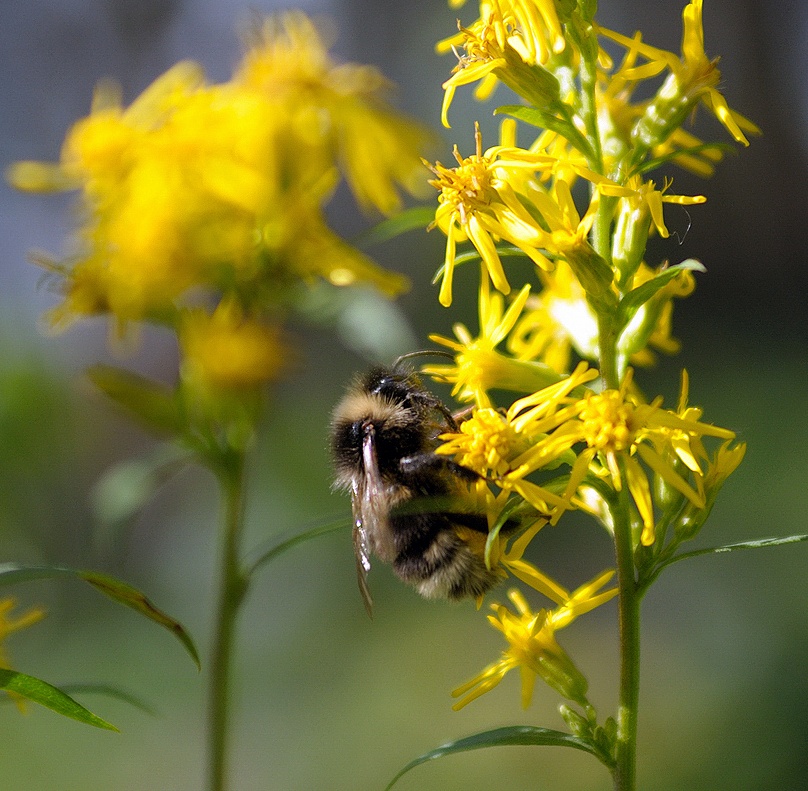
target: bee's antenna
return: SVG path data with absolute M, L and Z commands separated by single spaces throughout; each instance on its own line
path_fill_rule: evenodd
M 441 350 L 420 350 L 418 351 L 410 352 L 402 355 L 395 360 L 392 367 L 394 371 L 398 371 L 402 364 L 408 360 L 414 358 L 428 356 L 442 356 L 450 359 L 454 359 L 454 355 L 449 352 Z

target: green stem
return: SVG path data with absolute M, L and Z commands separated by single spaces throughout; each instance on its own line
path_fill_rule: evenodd
M 620 663 L 620 685 L 614 777 L 614 791 L 636 791 L 636 748 L 640 674 L 640 596 L 634 571 L 633 548 L 627 490 L 624 482 L 615 518 L 615 539 L 619 595 Z M 620 472 L 626 482 L 624 464 Z
M 212 652 L 209 698 L 209 791 L 224 791 L 226 783 L 228 740 L 230 669 L 236 620 L 246 589 L 246 582 L 239 568 L 239 555 L 243 516 L 244 459 L 240 456 L 233 464 L 219 474 L 224 496 L 224 518 L 220 576 L 220 590 L 216 628 Z
M 617 343 L 617 334 L 614 327 L 614 322 L 611 315 L 601 315 L 599 319 L 599 353 L 600 371 L 605 389 L 620 389 L 620 380 L 616 347 Z
M 603 175 L 604 167 L 601 140 L 597 114 L 597 104 L 595 96 L 595 89 L 597 77 L 595 58 L 589 58 L 584 55 L 581 60 L 580 70 L 581 88 L 580 96 L 581 102 L 581 114 L 585 124 L 587 138 L 592 148 L 592 157 L 589 162 L 590 167 L 597 173 Z

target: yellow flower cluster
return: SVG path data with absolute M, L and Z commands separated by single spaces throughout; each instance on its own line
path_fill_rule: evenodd
M 406 288 L 404 277 L 380 269 L 365 255 L 339 238 L 328 226 L 323 211 L 341 177 L 347 181 L 360 207 L 390 214 L 401 207 L 401 188 L 411 191 L 423 182 L 417 158 L 426 136 L 422 128 L 393 111 L 383 99 L 389 84 L 374 67 L 333 63 L 313 23 L 299 11 L 267 19 L 253 31 L 253 39 L 229 82 L 212 85 L 195 62 L 181 62 L 164 73 L 126 108 L 115 88 L 103 83 L 96 91 L 90 115 L 76 122 L 67 134 L 59 163 L 19 162 L 7 174 L 16 187 L 30 191 L 79 190 L 82 223 L 68 259 L 48 264 L 60 277 L 64 301 L 50 315 L 57 328 L 83 316 L 110 315 L 122 326 L 131 321 L 157 321 L 182 331 L 186 350 L 195 355 L 202 338 L 230 351 L 248 367 L 232 363 L 206 372 L 214 379 L 238 382 L 271 376 L 280 355 L 275 328 L 248 326 L 276 322 L 300 285 L 321 277 L 338 287 L 364 281 L 393 296 Z M 228 307 L 211 319 L 216 333 L 201 332 L 199 316 L 181 317 L 176 312 L 192 304 L 195 312 L 219 301 L 238 304 L 241 317 Z
M 427 366 L 424 372 L 453 386 L 453 396 L 470 406 L 456 432 L 443 435 L 439 451 L 481 476 L 470 488 L 490 520 L 485 562 L 550 598 L 557 609 L 533 612 L 520 594 L 510 594 L 518 613 L 498 604 L 489 619 L 510 645 L 501 659 L 454 694 L 462 697 L 457 708 L 496 686 L 509 669 L 522 670 L 524 705 L 529 702 L 535 677 L 542 678 L 567 698 L 587 708 L 585 681 L 555 640 L 556 629 L 611 597 L 616 592 L 596 593 L 612 574 L 605 571 L 593 585 L 572 593 L 534 566 L 525 553 L 542 527 L 557 524 L 567 510 L 579 508 L 593 515 L 614 535 L 617 527 L 629 534 L 640 578 L 700 529 L 722 484 L 742 459 L 745 448 L 732 431 L 701 421 L 701 410 L 689 406 L 686 372 L 677 409 L 663 408 L 661 397 L 648 401 L 634 383 L 632 366 L 653 364 L 656 352 L 677 353 L 680 344 L 672 335 L 673 300 L 692 293 L 699 262 L 652 266 L 645 261 L 648 238 L 673 234 L 664 207 L 703 204 L 705 197 L 671 194 L 671 177 L 649 178 L 649 172 L 670 162 L 707 177 L 722 156 L 722 146 L 705 143 L 681 128 L 699 105 L 706 105 L 738 143 L 758 128 L 728 107 L 718 90 L 719 72 L 704 50 L 701 0 L 691 0 L 684 9 L 681 54 L 666 52 L 599 26 L 592 17 L 596 3 L 553 0 L 479 0 L 479 17 L 439 44 L 439 51 L 454 51 L 459 61 L 444 86 L 444 125 L 457 88 L 476 83 L 476 98 L 486 99 L 500 81 L 518 95 L 524 104 L 501 107 L 500 144 L 485 149 L 477 126 L 475 151 L 466 157 L 454 147 L 455 166 L 430 165 L 439 197 L 433 225 L 447 236 L 438 301 L 450 307 L 458 264 L 479 258 L 479 334 L 455 323 L 453 338 L 430 336 L 454 355 L 452 363 Z M 525 148 L 517 145 L 517 121 L 540 129 Z M 621 62 L 614 61 L 602 43 L 626 49 Z M 509 272 L 509 261 L 522 258 L 520 266 Z M 512 290 L 516 276 L 529 281 Z

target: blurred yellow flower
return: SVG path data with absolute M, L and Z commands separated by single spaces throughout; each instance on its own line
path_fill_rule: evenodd
M 288 350 L 281 342 L 277 328 L 250 318 L 243 317 L 235 304 L 221 303 L 211 315 L 201 310 L 191 310 L 185 314 L 181 332 L 181 338 L 184 355 L 183 369 L 187 378 L 215 387 L 238 389 L 255 387 L 277 378 L 287 363 Z
M 292 140 L 319 151 L 321 158 L 340 167 L 360 205 L 389 215 L 401 209 L 400 186 L 411 192 L 423 192 L 424 181 L 418 162 L 429 137 L 425 128 L 393 110 L 384 100 L 392 85 L 375 67 L 350 63 L 336 65 L 330 58 L 322 37 L 309 17 L 298 11 L 291 11 L 281 16 L 271 16 L 254 32 L 252 44 L 236 73 L 233 82 L 264 97 L 283 113 Z M 290 146 L 288 152 L 291 163 L 303 158 Z
M 229 83 L 206 84 L 200 66 L 184 61 L 161 76 L 125 109 L 116 90 L 105 84 L 97 89 L 90 115 L 76 123 L 67 134 L 59 164 L 17 163 L 7 173 L 14 186 L 27 190 L 81 189 L 81 222 L 70 257 L 50 268 L 63 277 L 64 302 L 50 317 L 60 327 L 81 316 L 110 312 L 119 322 L 169 319 L 191 288 L 223 294 L 234 289 L 278 304 L 297 282 L 323 276 L 336 286 L 368 281 L 392 296 L 407 285 L 403 277 L 381 271 L 371 260 L 338 238 L 325 222 L 323 211 L 343 172 L 361 205 L 389 213 L 401 208 L 400 189 L 426 185 L 418 156 L 427 136 L 421 127 L 392 110 L 382 99 L 387 83 L 375 69 L 349 64 L 333 64 L 312 22 L 300 12 L 268 18 Z

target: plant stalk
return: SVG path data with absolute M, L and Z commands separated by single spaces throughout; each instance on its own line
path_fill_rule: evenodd
M 614 777 L 614 791 L 636 791 L 636 750 L 640 673 L 640 605 L 641 601 L 634 570 L 633 546 L 627 488 L 624 482 L 615 519 L 615 540 L 619 595 L 618 604 L 620 640 L 620 685 Z M 626 482 L 624 465 L 621 464 L 621 474 Z
M 239 557 L 243 519 L 244 477 L 244 458 L 239 458 L 237 462 L 220 474 L 224 498 L 224 518 L 222 542 L 218 611 L 212 652 L 209 697 L 209 770 L 208 791 L 225 791 L 226 785 L 229 726 L 230 671 L 237 615 L 245 592 L 245 581 L 239 566 Z

